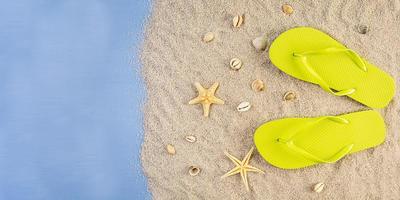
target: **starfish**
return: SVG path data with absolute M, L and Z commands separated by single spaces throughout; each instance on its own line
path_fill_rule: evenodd
M 217 89 L 219 85 L 217 82 L 212 85 L 209 89 L 204 89 L 206 88 L 202 87 L 200 83 L 196 82 L 194 84 L 198 91 L 198 97 L 195 98 L 189 101 L 189 103 L 190 105 L 195 104 L 202 104 L 203 106 L 203 115 L 208 118 L 209 114 L 210 105 L 214 103 L 215 104 L 224 104 L 224 101 L 216 97 L 215 96 L 216 89 Z
M 249 161 L 250 159 L 254 148 L 252 147 L 248 153 L 246 154 L 245 158 L 241 161 L 227 152 L 226 151 L 224 152 L 227 157 L 237 166 L 222 176 L 221 178 L 223 178 L 234 175 L 240 173 L 242 180 L 244 183 L 247 191 L 249 191 L 248 181 L 247 176 L 247 172 L 256 172 L 264 174 L 265 173 L 261 170 L 257 168 L 250 165 L 249 166 Z

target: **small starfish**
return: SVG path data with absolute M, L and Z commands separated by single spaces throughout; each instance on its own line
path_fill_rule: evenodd
M 248 192 L 249 190 L 247 175 L 247 172 L 256 172 L 264 174 L 265 173 L 261 170 L 248 164 L 252 154 L 254 148 L 252 147 L 248 153 L 246 154 L 245 158 L 241 161 L 227 152 L 226 151 L 224 152 L 227 157 L 237 166 L 222 176 L 221 178 L 223 178 L 234 175 L 240 173 L 242 180 L 244 183 L 247 190 Z
M 212 85 L 209 89 L 204 89 L 206 88 L 202 87 L 200 83 L 196 82 L 194 84 L 198 91 L 198 97 L 195 98 L 189 101 L 189 103 L 190 105 L 195 104 L 202 104 L 203 106 L 203 115 L 208 118 L 209 114 L 210 105 L 214 103 L 215 104 L 224 104 L 224 101 L 216 97 L 215 96 L 216 89 L 217 89 L 219 85 L 217 82 Z

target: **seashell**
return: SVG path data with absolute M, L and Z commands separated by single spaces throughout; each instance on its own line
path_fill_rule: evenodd
M 292 6 L 288 4 L 284 4 L 282 7 L 282 10 L 285 14 L 290 15 L 294 12 L 294 10 Z
M 264 90 L 265 87 L 263 81 L 259 79 L 257 79 L 253 81 L 251 85 L 251 87 L 255 92 L 259 92 Z
M 189 169 L 189 173 L 191 176 L 195 176 L 199 174 L 201 170 L 199 167 L 194 166 L 190 166 Z
M 313 186 L 313 191 L 317 193 L 320 193 L 324 188 L 325 184 L 321 182 L 316 184 Z
M 369 28 L 365 25 L 358 25 L 357 28 L 357 32 L 361 34 L 365 34 L 369 32 Z
M 233 19 L 232 21 L 233 25 L 233 27 L 236 27 L 237 28 L 241 26 L 244 21 L 244 15 L 236 15 Z
M 237 110 L 240 112 L 244 112 L 249 110 L 251 108 L 251 104 L 248 102 L 244 102 L 240 103 L 237 107 Z
M 185 137 L 185 140 L 191 143 L 197 142 L 195 141 L 197 140 L 195 136 L 191 135 L 189 135 Z
M 174 146 L 170 144 L 168 144 L 166 148 L 168 153 L 172 155 L 176 154 L 176 151 Z
M 259 37 L 258 37 L 253 40 L 252 39 L 252 44 L 257 51 L 264 51 L 266 48 L 268 44 L 268 38 L 264 35 Z
M 296 98 L 296 96 L 294 92 L 286 92 L 284 95 L 283 99 L 286 101 L 289 101 L 297 99 Z
M 241 60 L 237 58 L 234 58 L 230 60 L 230 67 L 235 70 L 239 70 L 242 66 L 243 64 Z
M 214 38 L 215 37 L 213 32 L 210 32 L 206 33 L 203 37 L 203 41 L 207 43 L 212 41 Z

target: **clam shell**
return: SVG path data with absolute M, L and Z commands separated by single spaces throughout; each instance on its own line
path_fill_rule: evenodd
M 251 108 L 251 104 L 248 102 L 242 102 L 237 106 L 237 110 L 240 112 L 244 112 L 247 111 Z

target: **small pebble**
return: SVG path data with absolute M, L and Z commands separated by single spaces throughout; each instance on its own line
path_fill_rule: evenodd
M 201 169 L 195 166 L 190 166 L 189 169 L 189 173 L 191 176 L 195 176 L 199 174 L 201 170 L 199 170 Z
M 323 192 L 322 191 L 324 188 L 325 184 L 321 182 L 316 184 L 313 186 L 313 191 L 317 193 Z
M 284 4 L 282 7 L 282 10 L 285 14 L 290 15 L 294 12 L 294 10 L 292 6 L 288 4 Z
M 203 38 L 203 41 L 207 43 L 212 41 L 213 40 L 215 36 L 214 37 L 214 33 L 210 32 L 209 32 L 205 34 Z
M 170 144 L 168 144 L 166 148 L 168 153 L 172 155 L 176 154 L 176 151 L 174 146 Z

